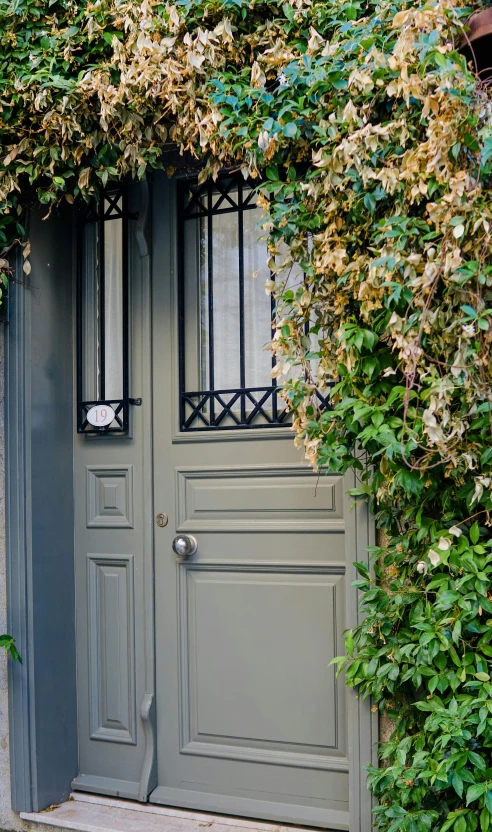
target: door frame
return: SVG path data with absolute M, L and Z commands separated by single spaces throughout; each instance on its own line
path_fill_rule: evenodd
M 45 800 L 54 803 L 67 799 L 74 770 L 74 750 L 77 744 L 76 721 L 69 728 L 65 755 L 52 740 L 58 718 L 43 711 L 47 671 L 63 706 L 74 712 L 74 691 L 66 686 L 67 674 L 75 679 L 74 620 L 72 585 L 59 612 L 69 635 L 63 642 L 63 661 L 49 664 L 53 646 L 43 645 L 36 633 L 35 607 L 47 599 L 46 577 L 33 567 L 32 519 L 35 512 L 48 511 L 53 523 L 60 521 L 55 508 L 63 503 L 67 480 L 53 471 L 51 501 L 46 506 L 46 495 L 32 488 L 33 463 L 47 437 L 33 427 L 31 414 L 44 405 L 32 380 L 34 326 L 49 329 L 55 313 L 61 339 L 74 341 L 73 294 L 56 292 L 68 262 L 75 274 L 75 219 L 73 210 L 70 217 L 52 215 L 33 236 L 33 255 L 38 244 L 41 252 L 30 285 L 46 285 L 49 304 L 37 304 L 33 288 L 22 285 L 22 257 L 17 255 L 14 266 L 20 283 L 11 286 L 10 320 L 5 329 L 6 359 L 6 494 L 8 601 L 8 629 L 15 637 L 25 664 L 9 667 L 9 716 L 12 805 L 15 811 L 37 811 L 46 807 Z M 363 701 L 351 688 L 348 692 L 348 744 L 350 791 L 350 832 L 371 832 L 371 797 L 367 789 L 363 766 L 370 762 L 377 765 L 378 715 L 372 712 L 370 700 Z M 144 801 L 155 780 L 154 636 L 153 537 L 152 476 L 148 468 L 147 494 L 149 507 L 145 565 L 146 693 L 139 707 L 145 735 L 145 749 L 137 798 Z M 151 183 L 142 183 L 134 188 L 140 192 L 141 210 L 137 224 L 132 262 L 135 277 L 131 297 L 134 312 L 147 318 L 148 324 L 142 331 L 142 340 L 150 341 L 151 289 Z M 350 585 L 357 576 L 353 561 L 369 563 L 367 548 L 375 543 L 375 525 L 367 507 L 345 494 L 347 585 L 347 629 L 360 622 L 358 592 Z M 146 367 L 140 382 L 142 397 L 151 402 L 151 369 Z M 64 402 L 64 415 L 70 426 L 74 425 L 74 402 Z M 43 772 L 52 767 L 54 773 L 48 788 L 42 788 Z M 73 364 L 63 370 L 66 384 L 73 385 Z M 345 477 L 346 489 L 354 486 L 355 475 L 351 472 Z M 70 528 L 70 509 L 67 504 L 63 521 Z M 151 411 L 148 407 L 148 443 L 151 436 Z M 169 220 L 175 224 L 176 212 L 168 207 Z M 69 452 L 70 436 L 63 435 L 64 448 Z M 51 266 L 44 251 L 51 246 Z M 70 549 L 64 548 L 63 557 L 70 561 Z M 139 348 L 143 353 L 150 345 L 141 343 Z M 154 187 L 159 186 L 159 174 L 155 176 Z M 163 173 L 160 186 L 167 187 Z M 71 552 L 73 576 L 73 547 Z

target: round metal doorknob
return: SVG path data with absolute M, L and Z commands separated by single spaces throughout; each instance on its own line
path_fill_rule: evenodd
M 183 558 L 189 557 L 196 553 L 198 545 L 195 536 L 179 535 L 173 541 L 172 547 L 176 555 Z

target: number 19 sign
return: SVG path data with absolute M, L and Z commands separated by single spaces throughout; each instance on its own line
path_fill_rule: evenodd
M 115 417 L 115 411 L 111 406 L 103 404 L 99 404 L 92 407 L 87 413 L 87 421 L 92 425 L 96 427 L 104 427 L 110 425 L 113 421 Z

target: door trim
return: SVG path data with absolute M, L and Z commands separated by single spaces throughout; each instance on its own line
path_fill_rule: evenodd
M 4 341 L 6 374 L 5 378 L 6 504 L 8 608 L 7 621 L 8 633 L 15 633 L 17 648 L 23 658 L 23 668 L 10 663 L 8 678 L 9 690 L 10 763 L 12 809 L 16 810 L 33 811 L 37 804 L 36 779 L 33 771 L 35 754 L 35 732 L 32 727 L 30 701 L 34 687 L 33 670 L 29 648 L 33 638 L 31 617 L 29 613 L 32 595 L 31 584 L 31 475 L 31 406 L 29 376 L 29 363 L 31 352 L 31 290 L 20 283 L 9 290 L 8 308 L 8 328 L 1 327 Z M 13 265 L 15 274 L 22 275 L 21 252 L 16 248 Z
M 145 748 L 138 787 L 138 801 L 146 802 L 149 794 L 157 783 L 155 687 L 155 635 L 154 612 L 154 514 L 153 491 L 153 441 L 152 314 L 152 247 L 151 243 L 152 197 L 151 183 L 147 180 L 132 187 L 132 192 L 139 203 L 139 212 L 135 232 L 135 244 L 130 250 L 131 310 L 141 316 L 140 332 L 142 341 L 134 351 L 140 355 L 141 376 L 130 380 L 131 389 L 148 404 L 143 410 L 144 421 L 142 463 L 143 504 L 146 508 L 143 529 L 143 539 L 145 658 L 145 691 L 139 712 L 144 728 Z M 140 392 L 135 388 L 138 383 Z
M 350 823 L 350 832 L 371 832 L 373 800 L 367 787 L 364 767 L 369 764 L 378 766 L 377 747 L 379 732 L 379 719 L 377 710 L 373 712 L 371 699 L 363 700 L 351 687 L 348 691 L 349 706 L 348 712 L 349 803 Z M 346 543 L 347 593 L 346 605 L 347 629 L 357 626 L 364 619 L 359 606 L 360 592 L 351 585 L 359 577 L 354 564 L 360 562 L 372 568 L 368 547 L 375 545 L 376 539 L 375 522 L 371 515 L 367 504 L 353 499 L 346 491 L 357 486 L 355 471 L 350 471 L 345 476 L 345 515 L 347 519 L 345 538 Z
M 5 358 L 5 411 L 7 574 L 7 626 L 23 659 L 23 665 L 8 661 L 11 804 L 13 811 L 37 810 L 68 798 L 70 779 L 76 770 L 77 756 L 73 558 L 73 526 L 72 467 L 68 464 L 73 446 L 72 418 L 73 414 L 72 373 L 73 295 L 69 275 L 74 269 L 73 246 L 73 212 L 67 206 L 45 219 L 40 209 L 29 214 L 29 236 L 33 245 L 32 273 L 28 281 L 22 271 L 22 253 L 18 246 L 11 261 L 18 281 L 9 283 L 8 316 L 4 332 Z M 58 586 L 64 586 L 65 593 L 56 595 Z

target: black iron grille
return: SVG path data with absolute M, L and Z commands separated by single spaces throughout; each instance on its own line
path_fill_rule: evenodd
M 292 416 L 280 394 L 281 390 L 275 378 L 266 386 L 261 386 L 262 379 L 267 380 L 269 373 L 263 374 L 258 386 L 248 386 L 247 381 L 248 375 L 245 326 L 246 280 L 252 279 L 245 269 L 245 213 L 258 208 L 254 183 L 245 181 L 241 173 L 224 175 L 215 182 L 208 181 L 200 185 L 197 180 L 182 180 L 178 185 L 179 340 L 180 430 L 185 431 L 216 430 L 232 430 L 240 428 L 283 427 L 292 425 Z M 220 245 L 214 237 L 218 217 L 225 214 L 236 215 L 230 221 L 237 247 L 237 260 L 234 266 L 234 273 L 237 277 L 237 335 L 231 358 L 237 365 L 237 386 L 223 383 L 223 378 L 217 378 L 216 365 L 216 323 L 217 306 L 213 297 L 222 301 L 214 254 L 214 246 Z M 186 327 L 190 325 L 185 316 L 190 314 L 186 296 L 185 260 L 189 256 L 186 227 L 189 221 L 201 222 L 206 233 L 198 235 L 200 239 L 201 277 L 206 283 L 206 291 L 200 296 L 207 318 L 206 343 L 201 344 L 202 354 L 201 362 L 206 365 L 206 372 L 196 373 L 191 383 L 187 377 L 188 344 Z M 269 304 L 270 325 L 275 312 L 273 296 L 269 302 L 265 295 L 265 302 Z M 328 397 L 316 392 L 317 398 L 322 407 L 328 407 Z M 276 363 L 272 355 L 270 367 Z
M 78 230 L 77 328 L 77 432 L 87 434 L 123 434 L 129 431 L 129 406 L 132 401 L 129 397 L 129 342 L 128 253 L 128 221 L 137 217 L 129 213 L 127 191 L 123 184 L 102 191 L 99 200 L 80 207 Z M 105 223 L 122 219 L 122 309 L 121 332 L 122 356 L 121 398 L 115 399 L 107 398 L 107 385 L 106 372 L 107 364 L 105 331 L 106 325 L 105 291 L 106 287 L 105 272 Z M 93 321 L 91 333 L 92 343 L 92 354 L 96 357 L 92 369 L 94 377 L 92 388 L 97 398 L 88 401 L 85 392 L 84 376 L 90 371 L 86 360 L 89 334 L 84 327 L 84 305 L 86 301 L 86 283 L 89 272 L 95 274 L 93 286 L 97 286 L 95 308 L 89 313 Z M 104 427 L 95 427 L 87 421 L 87 412 L 95 405 L 110 405 L 116 413 L 111 425 Z M 90 257 L 84 246 L 84 228 L 90 225 L 95 226 L 95 245 Z

